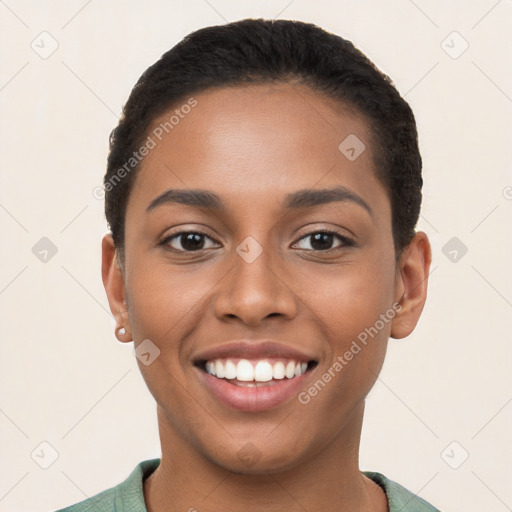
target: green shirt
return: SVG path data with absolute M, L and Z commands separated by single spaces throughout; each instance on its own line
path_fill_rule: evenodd
M 143 461 L 138 464 L 126 480 L 120 484 L 83 501 L 55 512 L 147 512 L 143 494 L 143 481 L 159 466 L 160 458 Z M 366 476 L 376 482 L 385 490 L 388 500 L 389 512 L 440 512 L 438 508 L 433 507 L 424 500 L 406 489 L 399 484 L 386 478 L 383 474 L 376 472 L 362 471 Z

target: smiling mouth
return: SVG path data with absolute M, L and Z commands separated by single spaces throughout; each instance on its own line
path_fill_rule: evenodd
M 305 374 L 317 366 L 318 362 L 314 360 L 306 361 L 301 361 L 290 358 L 270 358 L 256 359 L 234 358 L 216 358 L 216 359 L 196 361 L 195 365 L 206 373 L 218 379 L 237 386 L 244 387 L 266 387 L 275 385 L 281 382 L 292 380 Z

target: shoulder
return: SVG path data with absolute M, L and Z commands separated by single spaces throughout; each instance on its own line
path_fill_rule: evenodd
M 151 459 L 139 463 L 128 477 L 128 478 L 119 484 L 85 500 L 55 512 L 116 512 L 124 510 L 130 510 L 144 512 L 146 511 L 143 492 L 143 482 L 159 465 L 161 459 Z
M 55 512 L 112 512 L 116 511 L 115 499 L 116 493 L 116 487 L 113 487 L 85 500 Z
M 430 504 L 422 498 L 408 490 L 400 484 L 389 479 L 384 475 L 378 472 L 364 471 L 362 473 L 377 483 L 385 490 L 388 500 L 389 512 L 442 512 Z

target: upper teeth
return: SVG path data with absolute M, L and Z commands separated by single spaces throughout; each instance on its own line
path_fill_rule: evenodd
M 285 361 L 278 361 L 272 364 L 268 360 L 250 361 L 246 359 L 235 360 L 231 359 L 215 359 L 206 362 L 206 371 L 217 378 L 234 379 L 247 382 L 253 381 L 260 382 L 266 382 L 275 379 L 292 378 L 300 375 L 306 372 L 308 363 L 304 362 L 297 362 L 293 360 Z

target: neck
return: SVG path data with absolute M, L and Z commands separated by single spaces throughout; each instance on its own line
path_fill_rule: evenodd
M 144 483 L 144 495 L 148 512 L 168 512 L 176 510 L 204 512 L 240 509 L 241 503 L 245 512 L 279 512 L 286 510 L 293 512 L 336 512 L 354 510 L 388 512 L 387 499 L 383 490 L 374 482 L 363 475 L 358 468 L 358 456 L 364 406 L 364 401 L 347 422 L 336 438 L 328 445 L 319 450 L 314 457 L 304 461 L 286 471 L 249 474 L 234 473 L 217 465 L 203 456 L 174 430 L 163 412 L 158 407 L 158 417 L 162 451 L 161 464 Z

